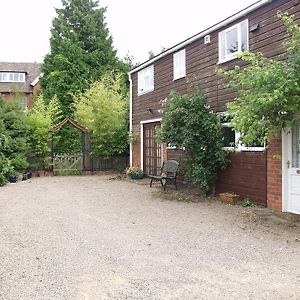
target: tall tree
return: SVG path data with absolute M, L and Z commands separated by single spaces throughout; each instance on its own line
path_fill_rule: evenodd
M 42 68 L 43 76 L 40 81 L 42 86 L 43 92 L 46 99 L 50 99 L 55 95 L 57 96 L 64 114 L 69 115 L 72 111 L 72 101 L 74 94 L 85 91 L 93 81 L 99 80 L 104 73 L 108 71 L 115 70 L 126 72 L 126 64 L 118 60 L 116 53 L 113 47 L 112 40 L 105 22 L 105 16 L 106 8 L 99 7 L 97 0 L 62 0 L 63 7 L 56 10 L 57 15 L 52 24 L 50 43 L 50 52 L 45 58 Z

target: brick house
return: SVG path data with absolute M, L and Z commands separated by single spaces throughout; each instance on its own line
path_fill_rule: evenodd
M 21 105 L 24 110 L 31 107 L 33 95 L 40 90 L 39 80 L 41 64 L 37 63 L 22 63 L 0 62 L 0 92 L 4 99 L 8 101 L 17 98 Z
M 269 58 L 277 58 L 284 53 L 282 43 L 286 36 L 286 29 L 277 16 L 278 10 L 283 11 L 295 16 L 296 21 L 300 24 L 300 7 L 299 0 L 261 0 L 222 21 L 165 51 L 131 70 L 129 76 L 131 87 L 130 112 L 130 130 L 138 141 L 130 146 L 130 163 L 143 169 L 146 174 L 156 173 L 164 159 L 180 159 L 182 153 L 165 145 L 158 144 L 155 138 L 155 128 L 160 125 L 162 117 L 162 104 L 172 90 L 182 93 L 191 93 L 191 83 L 202 89 L 208 98 L 209 104 L 216 113 L 226 116 L 226 102 L 234 100 L 236 93 L 224 87 L 225 80 L 216 75 L 215 70 L 218 65 L 226 70 L 242 64 L 236 57 L 237 53 L 244 51 L 261 52 Z M 271 140 L 268 146 L 262 145 L 245 146 L 238 142 L 239 134 L 233 130 L 228 122 L 224 121 L 224 147 L 229 147 L 233 142 L 238 144 L 236 151 L 230 154 L 231 163 L 227 169 L 221 172 L 216 187 L 216 192 L 237 192 L 243 197 L 248 197 L 260 205 L 267 206 L 273 209 L 287 211 L 300 214 L 300 127 L 295 128 L 291 131 L 284 132 L 282 137 Z

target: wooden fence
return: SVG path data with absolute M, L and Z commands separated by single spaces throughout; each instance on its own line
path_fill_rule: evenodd
M 106 171 L 110 170 L 123 171 L 129 164 L 129 156 L 127 155 L 117 155 L 110 157 L 106 158 L 98 156 L 94 156 L 93 167 L 94 165 L 94 171 Z

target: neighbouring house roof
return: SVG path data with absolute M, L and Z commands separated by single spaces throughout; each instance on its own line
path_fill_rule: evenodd
M 0 82 L 0 93 L 21 92 L 28 93 L 32 93 L 33 91 L 33 87 L 32 83 L 35 82 L 36 85 L 37 81 L 36 78 L 39 78 L 41 65 L 40 63 L 26 63 L 4 62 L 0 62 L 0 72 L 22 72 L 26 73 L 25 79 L 25 83 L 15 83 Z
M 240 11 L 233 15 L 214 25 L 200 32 L 178 44 L 168 49 L 148 60 L 135 67 L 127 73 L 130 75 L 152 64 L 156 61 L 169 54 L 177 51 L 182 48 L 203 37 L 231 23 L 248 14 L 253 11 L 254 11 L 263 6 L 274 1 L 275 0 L 260 0 Z

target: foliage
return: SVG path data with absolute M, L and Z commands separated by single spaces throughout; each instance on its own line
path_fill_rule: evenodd
M 132 178 L 141 177 L 143 177 L 143 172 L 140 168 L 133 166 L 132 166 L 126 169 L 126 175 Z
M 250 144 L 258 141 L 263 144 L 267 139 L 269 133 L 279 134 L 283 128 L 291 127 L 296 120 L 295 114 L 300 111 L 300 27 L 286 14 L 279 13 L 279 16 L 286 26 L 290 36 L 289 40 L 283 44 L 287 52 L 285 56 L 286 60 L 274 60 L 266 58 L 260 53 L 245 53 L 240 56 L 241 60 L 248 63 L 247 67 L 241 68 L 237 66 L 233 70 L 225 71 L 219 69 L 218 73 L 230 79 L 228 87 L 238 91 L 238 95 L 234 102 L 228 103 L 228 109 L 233 118 L 232 123 L 235 129 L 241 133 L 241 140 L 246 144 Z
M 10 160 L 3 155 L 4 154 L 0 152 L 0 186 L 6 185 L 8 176 L 14 172 L 13 168 L 12 168 Z
M 108 73 L 101 78 L 101 80 L 93 83 L 87 91 L 78 95 L 74 100 L 75 118 L 85 127 L 93 131 L 94 141 L 94 151 L 95 153 L 105 157 L 115 154 L 122 153 L 127 150 L 128 146 L 127 127 L 128 103 L 123 98 L 120 92 L 121 84 L 121 77 Z
M 254 207 L 255 205 L 251 199 L 249 198 L 245 198 L 241 200 L 236 202 L 235 205 L 237 205 L 243 207 Z
M 6 181 L 7 177 L 13 173 L 23 172 L 29 166 L 26 160 L 27 146 L 27 135 L 28 133 L 24 118 L 24 114 L 20 107 L 19 103 L 13 101 L 11 102 L 6 102 L 2 99 L 0 99 L 0 185 L 3 185 Z
M 58 123 L 61 119 L 61 113 L 57 97 L 54 97 L 50 100 L 48 105 L 46 105 L 42 94 L 39 94 L 35 100 L 32 109 L 28 111 L 26 117 L 26 121 L 28 128 L 29 133 L 28 135 L 29 153 L 28 153 L 30 161 L 32 161 L 34 168 L 41 169 L 48 167 L 50 154 L 50 137 L 49 130 L 54 124 Z
M 118 59 L 112 44 L 112 40 L 105 22 L 105 15 L 106 9 L 98 6 L 98 2 L 94 0 L 62 0 L 63 7 L 56 10 L 57 15 L 52 23 L 50 43 L 50 53 L 46 55 L 42 68 L 43 76 L 40 80 L 43 93 L 48 100 L 57 95 L 63 111 L 65 115 L 70 115 L 72 107 L 73 94 L 80 92 L 84 92 L 89 86 L 91 82 L 99 80 L 108 70 L 116 70 L 122 72 L 122 86 L 125 94 L 128 89 L 128 84 L 126 73 L 129 69 L 127 62 Z
M 82 152 L 82 146 L 83 142 L 82 137 L 82 132 L 78 129 L 69 124 L 66 124 L 61 128 L 57 131 L 54 132 L 54 152 L 57 153 L 78 153 Z
M 182 95 L 173 91 L 165 106 L 161 128 L 158 134 L 161 142 L 165 142 L 177 148 L 184 148 L 187 155 L 187 177 L 191 183 L 198 185 L 205 191 L 209 190 L 216 180 L 218 171 L 226 166 L 227 162 L 227 157 L 226 152 L 222 150 L 222 128 L 218 121 L 217 115 L 213 113 L 207 105 L 207 100 L 203 93 L 199 91 L 195 91 L 191 96 L 186 95 Z

